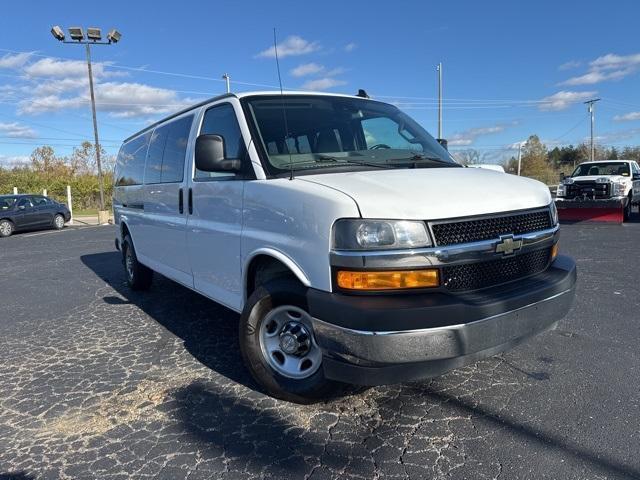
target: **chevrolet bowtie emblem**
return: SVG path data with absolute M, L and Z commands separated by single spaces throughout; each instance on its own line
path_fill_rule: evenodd
M 500 237 L 500 241 L 496 244 L 495 251 L 497 253 L 502 253 L 505 257 L 513 254 L 522 247 L 523 242 L 522 239 L 514 239 L 513 235 L 506 235 Z

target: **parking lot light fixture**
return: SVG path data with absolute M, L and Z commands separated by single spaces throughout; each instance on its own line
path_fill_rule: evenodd
M 64 41 L 65 39 L 65 35 L 63 29 L 59 26 L 54 26 L 51 28 L 51 32 L 54 37 L 55 38 L 59 41 Z
M 92 71 L 91 56 L 90 45 L 109 45 L 113 43 L 117 43 L 121 37 L 121 33 L 115 29 L 110 30 L 107 36 L 107 41 L 102 41 L 102 33 L 100 28 L 94 27 L 87 28 L 86 40 L 82 27 L 70 27 L 68 30 L 71 41 L 65 40 L 65 34 L 61 27 L 56 25 L 51 28 L 51 32 L 55 39 L 64 43 L 84 44 L 86 48 L 86 54 L 89 82 L 93 124 L 95 144 L 96 164 L 98 172 L 98 176 L 100 196 L 100 212 L 104 218 L 105 216 L 104 184 L 101 163 L 101 152 L 98 133 L 94 89 Z
M 83 29 L 80 27 L 70 27 L 68 30 L 70 36 L 72 40 L 76 41 L 81 42 L 84 40 L 84 36 Z
M 99 41 L 102 39 L 101 34 L 101 30 L 98 28 L 93 27 L 89 27 L 88 29 L 87 27 L 87 38 L 92 41 L 97 42 L 95 41 Z
M 115 29 L 113 29 L 107 34 L 107 38 L 110 44 L 111 43 L 116 43 L 120 40 L 121 36 L 121 33 Z

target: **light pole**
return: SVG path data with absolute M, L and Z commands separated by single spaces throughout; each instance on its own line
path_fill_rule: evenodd
M 101 165 L 100 148 L 96 112 L 92 70 L 90 45 L 110 45 L 119 41 L 122 34 L 113 28 L 107 35 L 107 41 L 102 41 L 101 30 L 93 27 L 87 28 L 86 41 L 82 27 L 70 27 L 68 30 L 71 41 L 65 40 L 65 35 L 63 30 L 60 26 L 55 26 L 50 30 L 55 39 L 63 43 L 84 44 L 86 48 L 86 54 L 88 71 L 93 124 L 97 168 L 98 172 L 100 199 L 100 213 L 105 211 L 103 178 Z M 100 223 L 104 223 L 100 219 Z
M 226 82 L 226 92 L 229 93 L 230 93 L 230 78 L 229 74 L 225 73 L 222 76 L 222 80 L 223 78 Z
M 442 63 L 440 62 L 436 67 L 438 74 L 438 139 L 443 139 L 442 124 Z
M 590 114 L 591 125 L 590 128 L 590 160 L 593 161 L 595 160 L 595 155 L 594 132 L 594 127 L 595 113 L 594 104 L 598 101 L 600 101 L 600 98 L 596 98 L 585 102 L 584 103 L 588 105 L 588 111 Z

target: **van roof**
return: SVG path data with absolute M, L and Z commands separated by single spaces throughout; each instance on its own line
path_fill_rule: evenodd
M 226 98 L 230 98 L 234 97 L 239 99 L 250 96 L 271 96 L 280 94 L 280 90 L 273 90 L 269 91 L 252 91 L 236 93 L 228 93 L 216 96 L 202 101 L 178 111 L 150 125 L 128 137 L 122 142 L 125 143 L 167 121 L 190 111 L 216 101 Z M 355 95 L 340 94 L 323 92 L 299 91 L 282 91 L 283 96 L 292 95 L 307 95 L 328 96 L 354 98 Z M 364 97 L 356 97 L 364 99 Z

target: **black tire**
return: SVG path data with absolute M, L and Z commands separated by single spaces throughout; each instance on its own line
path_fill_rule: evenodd
M 271 366 L 264 357 L 260 341 L 261 325 L 267 314 L 276 307 L 287 305 L 297 307 L 303 310 L 307 310 L 305 289 L 297 280 L 288 278 L 281 278 L 257 287 L 248 300 L 240 318 L 239 331 L 240 350 L 245 364 L 253 377 L 266 391 L 271 396 L 295 403 L 307 404 L 326 398 L 337 391 L 338 383 L 325 378 L 322 365 L 310 376 L 302 379 L 293 379 L 282 375 Z
M 0 237 L 8 237 L 12 235 L 14 231 L 15 228 L 13 223 L 9 220 L 5 219 L 1 220 L 0 221 Z
M 56 214 L 53 219 L 53 228 L 57 230 L 61 230 L 64 228 L 65 222 L 64 216 L 61 214 Z
M 123 241 L 122 246 L 123 262 L 128 285 L 133 290 L 143 291 L 149 289 L 152 283 L 153 275 L 153 271 L 147 267 L 138 262 L 134 247 L 131 239 L 129 235 L 126 235 Z
M 630 195 L 627 200 L 628 200 L 626 205 L 623 209 L 623 222 L 625 222 L 629 221 L 631 216 L 632 210 L 632 198 Z

